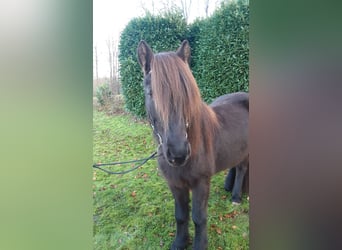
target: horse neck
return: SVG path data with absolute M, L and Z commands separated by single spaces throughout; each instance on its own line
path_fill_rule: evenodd
M 195 150 L 193 152 L 198 153 L 201 151 L 205 152 L 206 156 L 208 157 L 212 155 L 215 136 L 217 130 L 219 126 L 216 114 L 212 109 L 212 108 L 205 103 L 201 101 L 199 116 L 195 118 L 192 122 L 194 127 L 192 133 L 192 143 Z

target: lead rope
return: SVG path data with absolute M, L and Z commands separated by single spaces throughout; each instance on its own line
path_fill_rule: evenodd
M 148 157 L 136 160 L 126 161 L 120 162 L 100 163 L 93 164 L 93 166 L 92 167 L 100 170 L 105 172 L 109 174 L 125 174 L 133 171 L 139 168 L 147 162 L 152 159 L 159 157 L 158 152 L 159 148 L 162 144 L 162 139 L 161 135 L 157 132 L 156 132 L 154 127 L 150 121 L 150 124 L 154 133 L 158 137 L 159 141 L 159 144 L 156 151 L 154 152 L 149 156 Z M 101 167 L 104 166 L 110 166 L 127 164 L 131 163 L 135 163 L 137 162 L 141 162 L 141 163 L 128 170 L 116 172 L 108 170 L 104 168 Z

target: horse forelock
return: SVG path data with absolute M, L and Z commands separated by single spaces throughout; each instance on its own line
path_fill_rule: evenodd
M 165 130 L 167 130 L 170 119 L 170 115 L 173 114 L 173 118 L 185 123 L 189 123 L 188 134 L 189 141 L 192 148 L 192 152 L 196 152 L 199 146 L 202 142 L 207 150 L 211 152 L 213 136 L 218 125 L 216 116 L 212 109 L 202 102 L 200 91 L 188 65 L 174 52 L 163 52 L 155 55 L 152 63 L 151 72 L 151 85 L 155 107 Z

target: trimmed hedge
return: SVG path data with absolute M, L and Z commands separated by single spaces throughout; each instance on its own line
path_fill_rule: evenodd
M 125 100 L 125 109 L 140 117 L 145 116 L 144 97 L 142 82 L 144 78 L 137 60 L 136 50 L 140 40 L 145 40 L 151 47 L 154 52 L 176 50 L 180 44 L 184 39 L 188 39 L 190 43 L 192 56 L 190 64 L 204 100 L 209 103 L 215 98 L 221 95 L 233 92 L 242 91 L 248 92 L 249 86 L 248 78 L 249 64 L 249 46 L 248 42 L 249 28 L 249 11 L 248 0 L 241 0 L 241 1 L 222 4 L 209 18 L 197 20 L 188 27 L 180 10 L 173 10 L 158 16 L 147 14 L 145 17 L 132 19 L 121 34 L 119 46 L 119 52 L 120 74 L 123 93 Z
M 233 92 L 242 91 L 248 92 L 249 84 L 249 46 L 248 42 L 249 28 L 249 9 L 248 2 L 244 1 L 222 4 L 220 8 L 216 10 L 210 18 L 197 21 L 190 27 L 191 41 L 193 59 L 192 68 L 194 75 L 202 94 L 202 98 L 207 102 L 211 102 L 215 98 L 221 95 Z

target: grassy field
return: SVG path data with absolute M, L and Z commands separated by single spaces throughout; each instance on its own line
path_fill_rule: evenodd
M 93 171 L 93 198 L 94 204 L 93 223 L 94 249 L 102 250 L 109 249 L 169 249 L 175 233 L 175 224 L 173 199 L 164 179 L 158 172 L 156 160 L 152 160 L 137 170 L 124 175 L 109 175 L 98 170 Z M 156 150 L 156 145 L 153 140 L 150 126 L 142 121 L 137 121 L 128 115 L 107 116 L 105 113 L 94 111 L 93 126 L 93 158 L 94 162 L 124 161 L 146 157 Z M 208 225 L 209 249 L 232 249 L 236 250 L 249 249 L 249 203 L 244 195 L 242 206 L 232 206 L 230 200 L 231 195 L 224 190 L 223 185 L 226 172 L 222 172 L 212 178 L 208 210 Z M 130 165 L 119 167 L 111 167 L 110 170 L 125 170 L 131 167 Z M 194 231 L 193 223 L 190 223 L 190 233 L 193 237 Z

